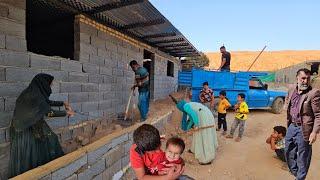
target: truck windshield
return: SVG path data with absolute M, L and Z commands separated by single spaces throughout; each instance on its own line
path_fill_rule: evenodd
M 262 83 L 261 83 L 259 79 L 255 78 L 251 79 L 250 78 L 249 85 L 249 89 L 264 89 L 264 87 Z

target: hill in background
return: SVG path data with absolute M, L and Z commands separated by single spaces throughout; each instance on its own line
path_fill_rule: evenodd
M 320 50 L 316 50 L 294 51 L 289 50 L 287 51 L 264 51 L 256 62 L 250 70 L 253 71 L 272 71 L 290 66 L 304 62 L 310 60 L 320 60 Z M 256 57 L 259 53 L 259 51 L 230 51 L 232 57 L 231 62 L 231 70 L 240 71 L 246 71 L 250 66 Z M 209 59 L 209 69 L 216 69 L 220 66 L 221 60 L 221 52 L 208 52 L 204 54 L 206 54 Z

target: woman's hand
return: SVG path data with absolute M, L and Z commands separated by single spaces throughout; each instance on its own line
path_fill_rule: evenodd
M 186 166 L 182 166 L 181 164 L 176 164 L 172 166 L 169 170 L 167 176 L 166 174 L 166 179 L 170 180 L 174 180 L 179 178 L 179 176 L 181 176 L 184 171 L 185 167 Z
M 75 114 L 76 113 L 72 110 L 67 110 L 66 112 L 68 117 L 73 117 Z
M 64 106 L 66 110 L 70 110 L 71 108 L 69 103 L 68 102 L 64 102 Z

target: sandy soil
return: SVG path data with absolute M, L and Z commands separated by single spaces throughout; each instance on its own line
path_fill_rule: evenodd
M 216 158 L 211 165 L 202 166 L 194 159 L 193 155 L 187 152 L 190 147 L 191 141 L 191 137 L 182 132 L 179 128 L 181 116 L 181 113 L 175 109 L 172 102 L 169 99 L 165 100 L 159 101 L 151 106 L 150 115 L 152 117 L 174 108 L 175 110 L 171 120 L 166 127 L 166 134 L 167 138 L 177 134 L 185 140 L 187 145 L 186 150 L 183 155 L 183 157 L 186 162 L 186 167 L 185 174 L 186 174 L 198 180 L 216 180 L 257 180 L 294 179 L 287 170 L 284 170 L 285 164 L 276 158 L 275 154 L 265 142 L 266 139 L 272 131 L 272 127 L 276 125 L 285 125 L 285 113 L 279 114 L 273 114 L 266 110 L 255 110 L 251 111 L 247 122 L 244 136 L 241 142 L 236 142 L 231 139 L 227 139 L 218 132 L 219 147 L 217 151 Z M 313 146 L 313 157 L 307 180 L 314 180 L 319 179 L 320 155 L 320 136 L 318 140 Z M 232 122 L 234 114 L 233 112 L 229 112 L 227 119 L 229 128 Z M 131 169 L 124 179 L 133 179 L 133 174 Z

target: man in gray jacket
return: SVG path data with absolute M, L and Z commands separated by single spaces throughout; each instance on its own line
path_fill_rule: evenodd
M 310 165 L 312 153 L 312 145 L 316 140 L 317 135 L 320 130 L 320 90 L 311 87 L 310 82 L 310 77 L 311 73 L 310 70 L 304 68 L 298 70 L 296 75 L 297 81 L 297 86 L 290 89 L 286 98 L 287 114 L 287 122 L 288 128 L 287 133 L 285 139 L 285 154 L 287 162 L 289 168 L 291 173 L 295 176 L 297 180 L 303 180 L 306 178 L 308 170 Z

